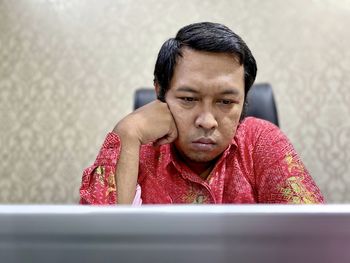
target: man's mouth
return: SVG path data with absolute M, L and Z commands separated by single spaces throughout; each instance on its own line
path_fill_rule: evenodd
M 204 137 L 197 139 L 193 141 L 192 142 L 192 148 L 199 151 L 210 151 L 214 149 L 216 144 L 216 143 L 213 139 Z

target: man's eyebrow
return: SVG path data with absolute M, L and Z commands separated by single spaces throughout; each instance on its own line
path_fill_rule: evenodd
M 228 88 L 218 93 L 221 95 L 240 95 L 240 91 L 236 88 Z M 176 89 L 176 91 L 182 92 L 186 92 L 197 93 L 195 94 L 201 93 L 195 89 L 194 89 L 190 87 L 184 86 Z
M 192 88 L 188 87 L 180 87 L 175 90 L 177 91 L 196 93 L 200 93 L 198 91 Z
M 240 93 L 240 91 L 236 88 L 229 88 L 227 89 L 223 90 L 225 91 L 220 92 L 220 95 L 239 95 Z

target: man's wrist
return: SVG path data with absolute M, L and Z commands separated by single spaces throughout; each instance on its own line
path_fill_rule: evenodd
M 122 144 L 130 146 L 138 146 L 138 147 L 142 144 L 141 142 L 134 126 L 130 127 L 124 123 L 118 123 L 113 130 L 113 132 L 117 134 L 119 137 Z

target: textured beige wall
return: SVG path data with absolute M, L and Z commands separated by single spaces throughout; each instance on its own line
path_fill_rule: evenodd
M 278 105 L 282 130 L 289 136 L 315 179 L 330 202 L 350 202 L 350 196 L 350 81 L 350 1 L 260 0 L 215 1 L 205 0 L 188 1 L 132 0 L 89 1 L 81 0 L 48 0 L 22 1 L 0 0 L 0 203 L 76 203 L 82 170 L 93 161 L 106 134 L 120 118 L 132 110 L 133 91 L 139 86 L 151 86 L 153 66 L 160 45 L 183 25 L 200 21 L 214 21 L 224 23 L 244 38 L 252 50 L 258 62 L 258 82 L 268 81 L 273 85 Z

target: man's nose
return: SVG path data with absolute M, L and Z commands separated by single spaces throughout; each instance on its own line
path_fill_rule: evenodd
M 195 125 L 197 128 L 201 128 L 207 130 L 211 130 L 217 128 L 218 124 L 212 112 L 208 111 L 204 111 L 199 114 L 195 121 Z

